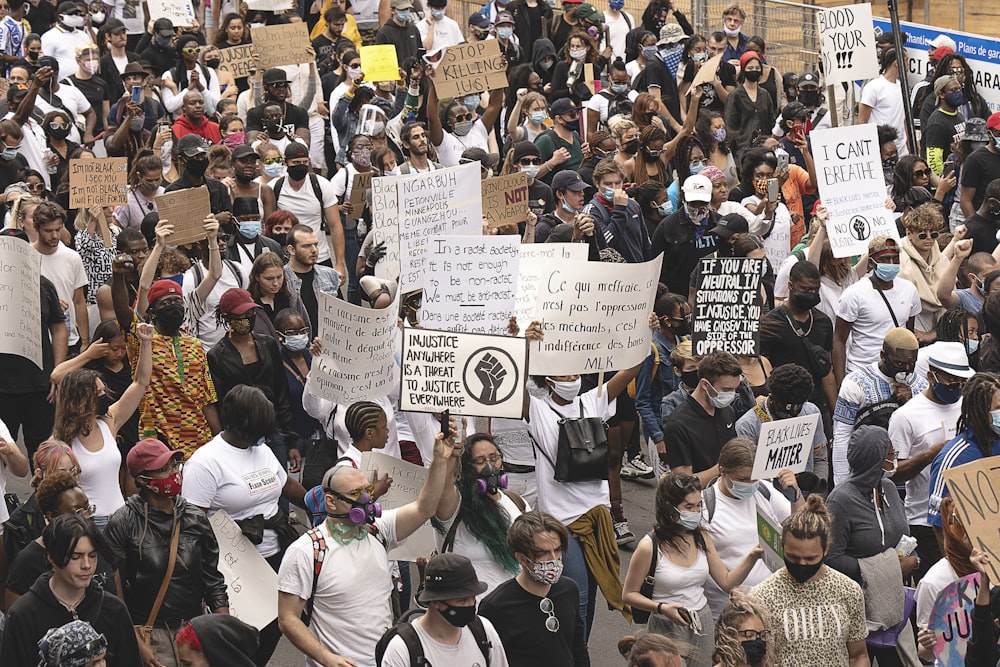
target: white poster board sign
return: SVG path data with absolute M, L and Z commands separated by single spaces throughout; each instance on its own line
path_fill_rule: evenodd
M 190 27 L 194 25 L 195 15 L 191 0 L 146 0 L 149 12 L 149 16 L 157 19 L 162 18 L 170 19 L 174 27 Z
M 826 85 L 835 85 L 845 82 L 870 79 L 879 76 L 879 70 L 873 28 L 871 3 L 863 3 L 817 10 L 816 18 L 823 68 Z
M 810 135 L 817 176 L 820 196 L 829 211 L 829 219 L 826 227 L 834 257 L 838 258 L 860 255 L 866 252 L 870 241 L 876 237 L 883 235 L 898 239 L 898 232 L 891 212 L 885 208 L 886 189 L 881 162 L 876 127 L 873 123 L 812 131 Z
M 653 309 L 662 259 L 661 255 L 651 261 L 640 264 L 600 264 L 559 260 L 547 263 L 538 286 L 536 319 L 542 322 L 544 339 L 531 344 L 530 373 L 534 375 L 559 375 L 563 374 L 609 372 L 629 368 L 642 362 L 648 356 L 652 333 L 648 326 L 648 318 Z
M 400 287 L 404 293 L 423 287 L 423 280 L 427 271 L 426 252 L 428 241 L 435 237 L 454 235 L 482 235 L 481 169 L 478 162 L 429 172 L 396 177 L 398 215 L 400 271 Z
M 516 314 L 521 337 L 535 316 L 537 308 L 537 295 L 539 282 L 548 263 L 557 259 L 579 261 L 587 261 L 589 249 L 588 243 L 548 243 L 536 244 L 521 244 L 519 251 L 516 305 Z
M 430 239 L 426 251 L 427 272 L 424 279 L 422 306 L 419 318 L 421 326 L 437 330 L 506 335 L 509 318 L 515 313 L 520 237 L 515 235 L 492 236 L 449 236 Z
M 232 518 L 223 510 L 218 510 L 209 519 L 219 545 L 219 556 L 218 569 L 225 579 L 228 591 L 230 614 L 260 630 L 277 618 L 277 575 L 245 536 Z
M 246 0 L 248 9 L 258 11 L 282 11 L 292 9 L 292 0 Z
M 770 479 L 776 477 L 779 470 L 787 469 L 796 474 L 806 470 L 816 431 L 820 426 L 820 414 L 809 415 L 762 423 L 758 439 L 752 475 L 753 479 Z
M 397 332 L 398 292 L 392 305 L 383 309 L 373 309 L 354 305 L 326 293 L 319 293 L 319 334 L 323 347 L 322 353 L 314 358 L 308 378 L 310 391 L 336 404 L 349 405 L 361 400 L 370 400 L 387 395 L 395 380 L 397 370 L 394 355 Z
M 400 410 L 407 411 L 439 413 L 449 409 L 454 415 L 489 417 L 521 418 L 523 408 L 527 346 L 524 338 L 436 331 L 419 328 L 406 328 L 403 336 Z
M 25 357 L 41 369 L 43 365 L 43 357 L 41 339 L 40 268 L 41 255 L 27 242 L 13 237 L 0 237 L 0 352 Z
M 394 280 L 400 276 L 400 263 L 399 220 L 398 216 L 396 176 L 372 177 L 371 196 L 371 207 L 373 238 L 373 245 L 384 243 L 386 247 L 386 253 L 382 260 L 377 263 L 375 269 L 375 276 L 381 279 Z
M 388 455 L 374 451 L 362 453 L 360 469 L 370 480 L 374 471 L 380 479 L 386 473 L 393 480 L 389 490 L 377 500 L 384 511 L 398 508 L 415 501 L 427 478 L 427 469 Z M 412 562 L 419 557 L 427 557 L 435 550 L 434 529 L 428 521 L 394 550 L 389 551 L 388 557 L 393 560 Z

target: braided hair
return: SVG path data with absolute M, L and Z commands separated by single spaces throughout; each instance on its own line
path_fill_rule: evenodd
M 939 319 L 936 325 L 936 336 L 938 341 L 953 342 L 962 342 L 968 339 L 968 327 L 969 319 L 975 316 L 967 310 L 961 307 L 946 310 Z
M 349 406 L 345 414 L 345 425 L 353 441 L 357 442 L 363 439 L 367 430 L 377 428 L 380 418 L 387 418 L 382 407 L 372 401 L 360 401 Z
M 969 432 L 974 442 L 985 458 L 991 456 L 992 443 L 998 438 L 992 429 L 990 413 L 994 394 L 1000 389 L 1000 379 L 993 373 L 980 372 L 973 376 L 967 383 L 963 391 L 963 396 L 961 412 L 956 427 L 959 433 Z

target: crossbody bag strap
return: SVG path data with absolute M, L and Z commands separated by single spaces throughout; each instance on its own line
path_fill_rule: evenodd
M 441 553 L 446 553 L 451 552 L 456 538 L 457 530 L 463 518 L 463 513 L 460 507 L 456 516 L 444 539 L 441 550 Z
M 149 616 L 143 630 L 144 636 L 148 637 L 153 629 L 157 615 L 165 597 L 175 567 L 178 549 L 181 519 L 175 515 L 174 520 L 174 526 L 171 538 L 169 556 L 165 575 L 158 592 L 155 600 L 151 608 Z
M 874 287 L 881 297 L 887 308 L 889 312 L 895 327 L 898 328 L 900 326 L 894 311 L 889 303 L 887 298 L 884 293 L 882 289 L 877 286 L 873 281 L 872 283 L 873 287 Z

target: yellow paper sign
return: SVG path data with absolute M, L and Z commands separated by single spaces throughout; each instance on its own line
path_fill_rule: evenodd
M 360 52 L 361 68 L 366 81 L 373 82 L 395 81 L 399 79 L 399 67 L 397 57 L 396 47 L 392 44 L 380 45 L 362 46 Z

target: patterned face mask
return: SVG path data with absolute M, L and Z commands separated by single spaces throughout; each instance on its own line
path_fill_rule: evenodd
M 230 319 L 227 322 L 228 327 L 231 332 L 238 335 L 247 335 L 252 332 L 255 322 L 256 316 L 252 314 L 246 317 Z

